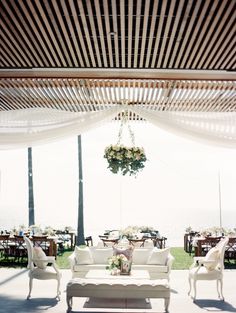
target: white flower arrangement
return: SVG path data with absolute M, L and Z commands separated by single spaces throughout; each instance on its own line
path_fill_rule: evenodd
M 137 239 L 142 238 L 144 232 L 146 233 L 150 233 L 154 231 L 154 228 L 149 226 L 129 226 L 121 230 L 121 236 L 124 237 L 129 238 L 127 239 L 135 238 Z
M 196 230 L 193 232 L 199 232 L 200 234 L 201 235 L 205 237 L 209 236 L 213 236 L 215 237 L 220 236 L 218 237 L 226 235 L 234 237 L 236 236 L 236 228 L 232 229 L 215 226 L 212 227 L 206 228 L 199 230 L 201 231 L 196 231 Z M 187 227 L 189 228 L 186 228 L 186 232 L 191 231 L 189 230 L 193 231 L 191 227 Z
M 25 231 L 27 228 L 24 224 L 20 224 L 18 228 L 20 232 L 20 230 L 21 230 Z
M 138 227 L 136 226 L 130 226 L 126 227 L 127 228 L 121 230 L 121 233 L 122 237 L 125 237 L 129 239 L 134 237 L 133 236 L 138 232 Z
M 146 233 L 150 233 L 154 231 L 154 228 L 149 226 L 143 226 L 139 227 L 140 231 L 144 233 L 145 232 Z
M 146 156 L 143 148 L 137 147 L 128 147 L 121 145 L 109 145 L 109 146 L 105 148 L 105 151 L 104 158 L 106 158 L 108 162 L 108 167 L 111 171 L 111 172 L 116 174 L 120 171 L 122 175 L 126 175 L 128 172 L 130 176 L 131 175 L 135 175 L 141 170 L 144 168 L 144 163 L 147 161 Z
M 192 227 L 190 226 L 186 228 L 185 231 L 186 233 L 190 233 L 192 231 Z
M 43 232 L 41 226 L 39 225 L 32 225 L 30 226 L 29 227 L 29 231 L 32 232 L 33 235 L 42 235 Z
M 53 227 L 50 226 L 46 226 L 44 230 L 44 233 L 50 236 L 54 236 L 55 234 L 55 229 L 54 231 Z
M 127 259 L 125 255 L 121 254 L 117 255 L 113 255 L 112 257 L 108 258 L 108 266 L 105 268 L 107 269 L 114 272 L 117 272 L 117 270 L 121 271 L 121 267 L 122 261 L 127 261 Z

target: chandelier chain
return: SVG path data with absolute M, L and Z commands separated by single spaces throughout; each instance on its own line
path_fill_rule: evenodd
M 127 127 L 130 137 L 132 145 L 135 146 L 135 141 L 134 132 L 133 132 L 129 123 L 129 117 L 128 110 L 122 114 L 120 128 L 118 134 L 118 138 L 117 145 L 120 145 L 122 140 L 123 134 L 123 130 L 124 126 L 128 126 Z

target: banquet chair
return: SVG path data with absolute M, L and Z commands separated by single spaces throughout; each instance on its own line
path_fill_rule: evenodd
M 111 247 L 117 244 L 119 240 L 120 239 L 101 239 L 103 243 L 104 247 Z
M 59 301 L 60 299 L 60 286 L 61 274 L 58 269 L 55 261 L 55 257 L 53 256 L 46 256 L 46 255 L 40 247 L 33 247 L 33 245 L 30 239 L 26 237 L 24 237 L 25 242 L 26 244 L 28 255 L 28 264 L 29 274 L 28 272 L 29 280 L 29 293 L 27 297 L 28 300 L 31 296 L 31 294 L 33 283 L 33 279 L 46 280 L 53 279 L 57 280 L 57 292 L 56 297 Z M 48 264 L 52 264 L 52 266 L 48 266 Z
M 224 263 L 224 259 L 225 249 L 230 238 L 226 237 L 219 242 L 215 247 L 211 248 L 205 257 L 194 257 L 194 262 L 190 268 L 189 273 L 189 290 L 188 295 L 190 295 L 192 286 L 191 282 L 193 281 L 194 294 L 193 299 L 196 300 L 196 284 L 197 280 L 216 280 L 217 289 L 218 297 L 224 301 L 223 290 L 223 277 Z M 220 292 L 219 289 L 219 283 L 220 285 Z
M 225 255 L 225 259 L 229 260 L 227 261 L 229 262 L 230 260 L 234 261 L 235 264 L 236 262 L 236 237 L 229 237 L 229 241 L 226 248 Z
M 47 255 L 51 255 L 49 254 L 50 244 L 47 238 L 49 237 L 46 235 L 33 235 L 31 239 L 33 243 L 33 246 L 37 246 L 42 248 L 42 249 L 46 254 Z
M 9 246 L 9 235 L 0 235 L 0 257 L 8 258 L 9 254 L 10 247 Z
M 93 246 L 93 241 L 92 236 L 88 236 L 86 237 L 85 238 L 85 242 L 87 246 Z
M 129 239 L 129 242 L 131 246 L 138 248 L 144 247 L 145 242 L 147 239 L 145 238 L 143 239 Z
M 222 238 L 223 237 L 215 237 L 207 236 L 204 241 L 200 242 L 201 246 L 201 256 L 205 256 L 209 250 L 213 247 L 214 247 L 219 243 Z
M 27 258 L 27 250 L 25 244 L 25 242 L 23 236 L 18 235 L 14 235 L 14 246 L 11 247 L 11 255 L 14 256 L 15 260 L 16 261 L 23 260 L 23 258 Z

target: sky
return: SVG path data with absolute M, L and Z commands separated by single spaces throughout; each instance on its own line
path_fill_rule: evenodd
M 118 141 L 119 123 L 112 122 L 82 134 L 82 141 L 85 235 L 93 235 L 95 240 L 107 229 L 117 229 L 124 228 L 130 225 L 150 226 L 160 231 L 161 235 L 167 236 L 169 245 L 182 245 L 185 229 L 189 226 L 197 230 L 213 226 L 219 226 L 220 220 L 219 185 L 220 181 L 222 223 L 224 227 L 232 228 L 236 227 L 236 150 L 209 146 L 185 139 L 162 130 L 146 122 L 139 122 L 131 123 L 131 127 L 134 132 L 136 145 L 144 147 L 148 159 L 143 170 L 135 177 L 124 176 L 111 173 L 107 168 L 106 161 L 103 156 L 105 147 Z M 49 226 L 62 229 L 66 226 L 70 226 L 76 229 L 78 214 L 78 180 L 77 137 L 72 137 L 65 140 L 33 147 L 33 169 L 35 212 L 36 224 L 42 227 Z M 27 149 L 14 150 L 0 151 L 0 229 L 7 229 L 17 227 L 21 224 L 28 224 L 27 150 Z M 123 143 L 127 145 L 131 144 L 128 131 L 124 129 Z

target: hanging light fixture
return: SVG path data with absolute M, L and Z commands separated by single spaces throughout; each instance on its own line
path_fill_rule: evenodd
M 127 108 L 121 114 L 120 118 L 121 120 L 117 143 L 114 145 L 110 145 L 105 148 L 104 158 L 106 158 L 108 163 L 108 168 L 111 172 L 115 174 L 120 173 L 123 175 L 129 174 L 131 177 L 132 175 L 136 176 L 138 172 L 144 168 L 144 164 L 147 160 L 144 149 L 135 145 L 135 138 L 129 122 L 129 112 Z M 123 131 L 124 127 L 127 127 L 129 135 L 131 142 L 131 146 L 129 147 L 122 144 L 123 135 Z

